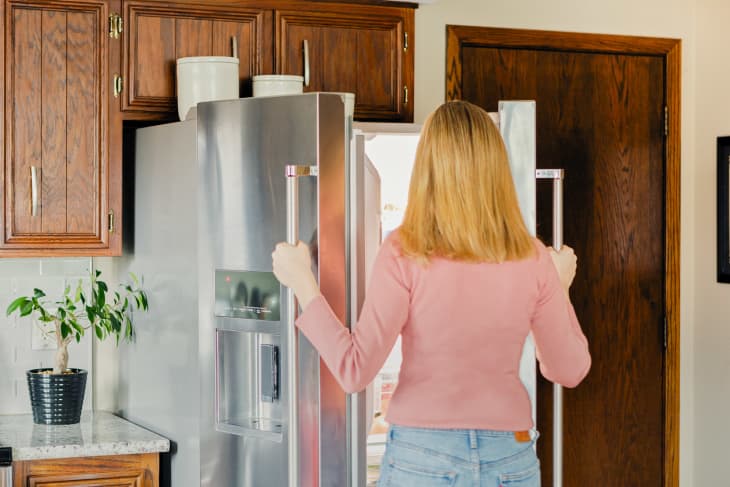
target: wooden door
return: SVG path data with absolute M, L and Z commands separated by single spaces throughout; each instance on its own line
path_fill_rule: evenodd
M 570 295 L 589 342 L 594 365 L 585 381 L 577 389 L 564 391 L 564 486 L 652 486 L 673 485 L 665 475 L 668 458 L 666 379 L 666 322 L 669 297 L 678 287 L 676 262 L 676 241 L 667 237 L 678 230 L 678 194 L 668 193 L 679 173 L 669 172 L 665 157 L 666 55 L 625 51 L 602 52 L 598 40 L 595 49 L 581 49 L 582 38 L 571 39 L 578 43 L 571 49 L 570 38 L 553 33 L 554 45 L 526 45 L 529 40 L 540 44 L 551 34 L 536 33 L 531 37 L 513 32 L 517 39 L 511 47 L 508 32 L 492 29 L 466 31 L 450 30 L 450 54 L 458 50 L 461 65 L 451 64 L 450 98 L 462 98 L 495 112 L 499 100 L 531 99 L 537 101 L 538 168 L 566 168 L 564 241 L 576 249 L 579 269 Z M 538 429 L 543 433 L 537 449 L 543 465 L 543 485 L 552 486 L 552 385 L 543 380 L 538 387 Z M 538 231 L 544 241 L 551 242 L 550 184 L 538 194 Z M 473 36 L 484 36 L 485 43 L 473 43 Z
M 4 3 L 5 36 L 4 141 L 4 237 L 0 245 L 3 255 L 69 254 L 98 255 L 113 253 L 119 250 L 119 239 L 109 234 L 108 212 L 120 209 L 118 201 L 109 201 L 109 166 L 107 140 L 108 105 L 107 6 L 105 1 L 85 0 L 72 2 L 11 0 Z
M 271 73 L 273 55 L 272 42 L 271 11 L 257 8 L 243 8 L 235 6 L 172 3 L 159 4 L 141 1 L 124 1 L 124 24 L 128 26 L 123 57 L 128 88 L 123 96 L 122 110 L 155 112 L 172 117 L 177 116 L 176 93 L 176 60 L 181 57 L 202 56 L 232 56 L 232 38 L 236 43 L 240 61 L 239 70 L 241 86 L 241 96 L 251 96 L 251 76 L 262 73 Z M 124 118 L 133 118 L 132 114 Z
M 355 119 L 360 120 L 411 122 L 413 118 L 413 30 L 414 9 L 355 5 L 333 6 L 309 11 L 281 10 L 276 12 L 276 64 L 278 73 L 304 75 L 304 41 L 307 40 L 310 79 L 305 91 L 327 91 L 356 93 Z

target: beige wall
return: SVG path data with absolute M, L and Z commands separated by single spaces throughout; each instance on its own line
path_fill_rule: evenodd
M 721 121 L 721 107 L 713 97 L 723 84 L 719 80 L 706 84 L 707 91 L 700 98 L 717 113 L 715 126 L 704 128 L 698 142 L 707 146 L 696 154 L 705 159 L 695 165 L 695 107 L 696 97 L 695 64 L 697 3 L 693 0 L 556 0 L 441 0 L 433 5 L 420 6 L 416 15 L 416 67 L 415 80 L 416 122 L 421 120 L 445 99 L 445 25 L 451 24 L 683 38 L 682 221 L 681 342 L 681 409 L 680 424 L 681 486 L 686 487 L 697 485 L 721 485 L 717 472 L 730 462 L 720 460 L 730 424 L 721 413 L 714 416 L 727 425 L 712 439 L 717 442 L 716 461 L 709 457 L 695 463 L 695 436 L 706 444 L 696 450 L 698 458 L 709 454 L 710 437 L 716 430 L 695 429 L 694 344 L 695 322 L 704 322 L 700 330 L 711 329 L 717 331 L 698 342 L 707 358 L 697 361 L 698 372 L 719 367 L 723 359 L 727 370 L 729 354 L 720 348 L 730 349 L 730 322 L 723 328 L 720 323 L 729 311 L 722 312 L 723 291 L 727 303 L 730 289 L 710 284 L 714 279 L 714 246 L 712 192 L 707 190 L 713 184 L 711 142 Z M 706 384 L 698 381 L 698 413 L 706 413 L 703 419 L 708 425 L 713 423 L 706 414 L 726 408 L 730 402 L 730 386 L 717 390 L 721 378 L 719 371 L 716 380 L 706 376 Z M 723 33 L 722 16 L 708 12 L 712 32 Z M 698 304 L 702 316 L 695 316 L 695 281 L 702 284 L 696 290 L 706 294 Z M 699 0 L 700 3 L 721 5 L 728 0 Z M 694 471 L 702 471 L 703 482 L 693 482 Z M 704 192 L 695 202 L 695 186 L 703 188 Z M 709 77 L 708 68 L 697 72 Z M 725 23 L 729 20 L 727 6 L 725 10 Z M 730 72 L 726 67 L 726 87 Z M 727 46 L 730 35 L 724 33 Z M 702 34 L 703 42 L 710 33 Z M 718 41 L 717 54 L 721 53 Z
M 697 189 L 693 209 L 693 220 L 687 221 L 687 230 L 696 234 L 694 265 L 696 270 L 695 355 L 695 485 L 727 485 L 730 477 L 729 447 L 727 441 L 730 436 L 730 422 L 728 413 L 730 402 L 730 284 L 718 284 L 715 279 L 716 267 L 716 139 L 720 135 L 730 135 L 730 58 L 726 52 L 730 42 L 730 3 L 726 0 L 697 0 L 696 108 L 697 114 L 695 129 L 696 157 L 693 162 Z

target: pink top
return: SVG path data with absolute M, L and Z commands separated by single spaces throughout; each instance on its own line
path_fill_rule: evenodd
M 574 311 L 564 292 L 547 249 L 536 240 L 537 253 L 534 258 L 497 264 L 434 259 L 426 266 L 400 255 L 395 231 L 383 244 L 377 257 L 359 321 L 352 333 L 340 323 L 322 296 L 313 300 L 297 320 L 297 325 L 314 346 L 345 391 L 352 393 L 363 390 L 381 369 L 399 334 L 402 338 L 403 359 L 398 384 L 391 400 L 386 418 L 389 423 L 405 426 L 457 429 L 526 430 L 533 427 L 529 396 L 519 377 L 519 362 L 527 335 L 532 331 L 542 374 L 548 379 L 568 387 L 574 387 L 587 375 L 591 362 L 587 340 L 582 332 Z

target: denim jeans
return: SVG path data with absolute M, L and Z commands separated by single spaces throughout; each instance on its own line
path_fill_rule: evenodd
M 534 450 L 534 445 L 538 435 L 536 431 L 531 432 L 529 441 L 518 442 L 513 432 L 482 430 L 456 430 L 403 427 L 392 425 L 389 431 L 385 454 L 383 459 L 378 487 L 540 487 L 540 465 Z

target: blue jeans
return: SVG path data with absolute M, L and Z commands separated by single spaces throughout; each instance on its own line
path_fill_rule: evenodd
M 533 448 L 538 432 L 531 432 L 529 441 L 518 442 L 512 432 L 481 430 L 456 430 L 403 427 L 392 425 L 389 431 L 385 454 L 383 459 L 378 487 L 540 487 L 540 465 Z

